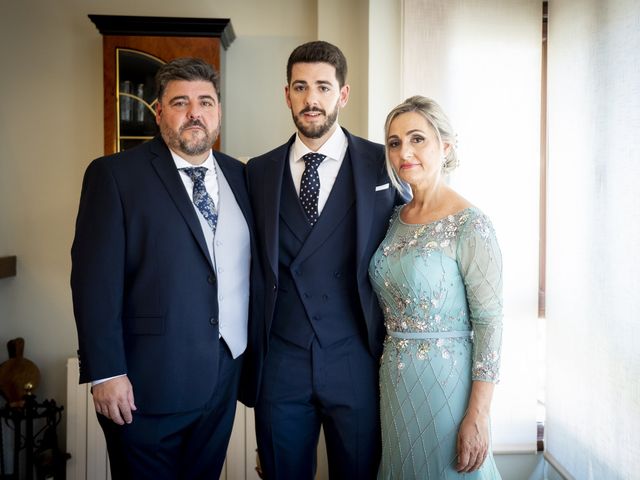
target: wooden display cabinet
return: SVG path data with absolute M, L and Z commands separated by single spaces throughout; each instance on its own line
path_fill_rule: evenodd
M 0 257 L 0 278 L 3 278 L 16 276 L 16 267 L 17 261 L 16 256 L 8 256 L 4 257 Z
M 88 15 L 103 36 L 104 106 L 104 147 L 105 155 L 125 150 L 152 138 L 158 133 L 155 118 L 156 91 L 154 75 L 162 64 L 179 57 L 199 57 L 214 66 L 221 76 L 221 58 L 235 37 L 230 19 L 117 16 L 113 15 Z M 219 150 L 219 137 L 214 147 Z

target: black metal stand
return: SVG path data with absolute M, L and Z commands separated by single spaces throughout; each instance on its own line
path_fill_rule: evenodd
M 41 403 L 36 401 L 34 395 L 28 393 L 24 398 L 24 405 L 20 407 L 4 406 L 0 411 L 1 426 L 5 425 L 14 432 L 13 467 L 13 475 L 7 475 L 4 462 L 4 445 L 2 439 L 2 431 L 0 431 L 0 479 L 25 480 L 43 480 L 47 479 L 64 480 L 66 463 L 70 455 L 58 449 L 56 428 L 60 421 L 64 406 L 57 406 L 55 400 L 45 400 Z M 22 451 L 25 458 L 24 464 L 25 468 L 22 476 L 20 472 Z

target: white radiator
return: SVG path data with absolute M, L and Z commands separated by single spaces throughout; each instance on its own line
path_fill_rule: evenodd
M 78 385 L 79 371 L 77 358 L 68 358 L 67 363 L 67 403 L 66 407 L 67 427 L 67 442 L 66 451 L 72 455 L 67 463 L 66 480 L 111 480 L 109 465 L 104 437 L 97 420 L 92 398 L 87 384 Z M 260 480 L 255 471 L 256 459 L 255 454 L 256 446 L 253 411 L 239 403 L 237 410 L 224 468 L 220 480 Z
M 101 429 L 98 423 L 88 384 L 79 385 L 79 367 L 77 358 L 68 358 L 67 363 L 67 403 L 66 407 L 67 419 L 67 451 L 72 455 L 67 464 L 66 479 L 71 480 L 110 480 L 110 475 L 105 440 Z

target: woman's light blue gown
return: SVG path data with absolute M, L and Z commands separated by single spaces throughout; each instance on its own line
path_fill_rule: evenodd
M 382 444 L 382 458 L 379 473 L 379 479 L 501 479 L 490 453 L 481 468 L 474 473 L 458 474 L 455 469 L 457 460 L 456 445 L 458 430 L 466 410 L 473 379 L 497 383 L 501 348 L 502 314 L 502 268 L 501 255 L 490 220 L 474 206 L 432 223 L 415 225 L 401 222 L 399 206 L 393 214 L 387 235 L 372 258 L 369 274 L 384 313 L 387 332 L 380 371 Z

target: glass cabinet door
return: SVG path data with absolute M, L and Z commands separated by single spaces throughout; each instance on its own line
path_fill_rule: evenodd
M 120 48 L 116 49 L 116 59 L 117 116 L 116 147 L 118 151 L 123 151 L 153 138 L 158 132 L 155 120 L 155 105 L 157 101 L 156 95 L 155 76 L 157 71 L 164 62 L 158 58 L 143 52 L 131 49 Z
M 164 63 L 180 57 L 201 58 L 220 71 L 224 53 L 236 36 L 229 18 L 199 18 L 99 15 L 88 16 L 103 36 L 104 146 L 105 155 L 128 149 L 153 138 L 158 132 L 155 120 L 155 74 Z M 214 149 L 220 149 L 220 138 L 215 142 Z

